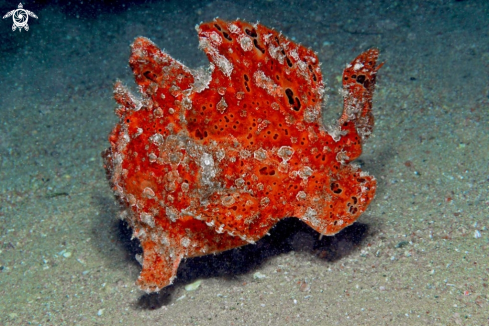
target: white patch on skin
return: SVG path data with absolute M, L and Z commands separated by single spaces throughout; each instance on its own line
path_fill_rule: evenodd
M 316 210 L 315 210 L 310 207 L 308 207 L 305 212 L 303 218 L 305 221 L 309 221 L 313 226 L 317 227 L 320 223 L 320 222 L 317 218 L 317 214 Z
M 283 96 L 281 91 L 281 87 L 274 83 L 272 79 L 270 77 L 266 76 L 264 72 L 259 70 L 253 74 L 254 81 L 257 86 L 267 91 L 267 93 L 273 96 Z
M 272 58 L 277 60 L 280 64 L 284 64 L 284 61 L 285 55 L 282 54 L 282 52 L 283 48 L 280 46 L 275 47 L 273 44 L 270 44 L 268 50 L 269 53 Z
M 158 133 L 157 133 L 153 135 L 148 139 L 151 141 L 156 145 L 159 146 L 164 143 L 164 139 L 162 135 Z
M 145 213 L 144 212 L 140 214 L 140 218 L 142 222 L 146 224 L 152 228 L 155 227 L 155 222 L 153 214 Z
M 358 71 L 360 69 L 364 66 L 362 63 L 357 63 L 353 66 L 353 70 L 356 71 Z
M 342 165 L 346 163 L 344 162 L 349 159 L 348 154 L 347 156 L 346 151 L 341 150 L 343 151 L 338 152 L 336 156 L 336 160 L 342 164 Z
M 234 34 L 239 34 L 241 31 L 237 25 L 233 24 L 229 24 L 228 27 L 229 31 Z
M 217 40 L 215 39 L 210 39 L 214 36 L 210 36 L 208 32 L 200 37 L 199 42 L 199 48 L 203 50 L 211 56 L 212 61 L 221 71 L 226 77 L 230 77 L 233 70 L 233 65 L 229 60 L 219 53 L 217 47 L 220 44 L 216 44 Z
M 254 152 L 254 158 L 259 161 L 262 161 L 266 159 L 267 157 L 267 151 L 261 148 L 255 151 Z
M 298 61 L 299 60 L 299 56 L 297 51 L 298 50 L 294 49 L 290 51 L 289 54 L 295 61 Z
M 225 57 L 221 55 L 216 51 L 214 52 L 216 53 L 211 53 L 211 54 L 213 61 L 216 65 L 223 73 L 226 77 L 230 77 L 233 70 L 233 66 L 231 62 L 228 61 Z
M 169 218 L 172 222 L 176 222 L 179 216 L 178 217 L 178 212 L 175 208 L 171 207 L 166 207 L 166 212 L 167 218 Z
M 277 154 L 281 159 L 282 157 L 283 162 L 286 162 L 291 158 L 294 153 L 294 149 L 292 147 L 288 146 L 283 146 L 278 150 Z
M 214 165 L 214 161 L 212 155 L 204 152 L 200 160 L 201 172 L 201 180 L 202 184 L 206 185 L 213 186 L 214 184 L 212 180 L 215 176 L 216 174 L 216 170 Z
M 225 110 L 226 110 L 228 106 L 223 96 L 220 101 L 217 103 L 216 107 L 217 111 L 218 111 L 222 114 L 223 114 Z
M 270 203 L 270 199 L 267 197 L 265 197 L 261 199 L 260 204 L 263 207 L 269 206 L 267 205 Z
M 241 46 L 244 51 L 251 51 L 253 47 L 253 44 L 251 40 L 248 36 L 242 35 L 240 35 L 238 39 L 238 43 L 239 42 Z
M 297 195 L 296 194 L 296 199 L 300 201 L 301 200 L 305 200 L 307 196 L 307 194 L 303 191 L 299 191 Z
M 298 61 L 297 64 L 299 68 L 302 72 L 306 71 L 307 67 L 307 64 L 303 61 Z
M 203 34 L 207 36 L 207 37 L 211 42 L 213 46 L 218 46 L 222 44 L 222 37 L 216 32 L 211 32 L 209 33 L 208 33 Z
M 154 197 L 155 195 L 154 191 L 151 188 L 147 187 L 143 190 L 142 194 L 148 197 Z
M 224 231 L 224 224 L 221 224 L 215 231 L 219 234 L 223 233 Z
M 196 69 L 191 72 L 194 78 L 194 82 L 192 86 L 192 88 L 195 92 L 199 93 L 203 91 L 205 89 L 207 89 L 212 79 L 212 72 L 213 72 L 215 68 L 214 64 L 213 65 L 212 62 L 208 68 L 202 67 L 200 67 Z
M 191 241 L 188 237 L 184 237 L 180 240 L 180 244 L 185 248 L 189 247 L 189 246 L 191 242 Z

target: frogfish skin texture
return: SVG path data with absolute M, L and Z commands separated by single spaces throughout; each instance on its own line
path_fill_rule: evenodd
M 344 110 L 338 122 L 327 127 L 322 124 L 321 111 L 324 89 L 318 58 L 312 50 L 291 41 L 279 33 L 262 25 L 238 21 L 228 22 L 218 19 L 198 26 L 199 46 L 206 54 L 210 62 L 209 67 L 192 70 L 171 57 L 146 38 L 136 38 L 129 61 L 141 94 L 134 96 L 119 82 L 115 83 L 114 96 L 119 105 L 116 112 L 120 120 L 109 136 L 110 146 L 103 154 L 110 184 L 123 207 L 122 218 L 128 222 L 143 248 L 142 270 L 136 284 L 147 292 L 155 292 L 172 283 L 182 259 L 215 253 L 252 243 L 263 237 L 283 217 L 297 217 L 321 234 L 332 235 L 353 223 L 365 210 L 373 198 L 376 187 L 375 178 L 351 162 L 360 156 L 363 143 L 373 130 L 372 99 L 376 79 L 378 50 L 371 49 L 361 54 L 346 67 L 343 73 Z

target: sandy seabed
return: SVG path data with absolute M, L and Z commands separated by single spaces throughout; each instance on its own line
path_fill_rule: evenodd
M 448 325 L 488 325 L 489 319 L 489 1 L 291 1 L 177 1 L 117 4 L 105 4 L 24 6 L 40 18 L 29 18 L 30 31 L 12 32 L 10 18 L 2 20 L 0 30 L 0 325 Z M 129 47 L 135 37 L 144 35 L 191 68 L 207 64 L 206 56 L 197 49 L 198 41 L 194 25 L 217 17 L 230 20 L 237 17 L 278 29 L 293 40 L 310 47 L 318 52 L 329 98 L 324 121 L 337 117 L 342 110 L 339 81 L 344 65 L 370 46 L 380 48 L 382 66 L 374 99 L 375 131 L 365 146 L 359 163 L 379 180 L 376 198 L 357 223 L 335 236 L 319 239 L 316 233 L 292 219 L 280 223 L 269 236 L 258 243 L 218 255 L 187 260 L 180 268 L 176 284 L 158 294 L 146 295 L 134 286 L 140 267 L 133 256 L 139 249 L 117 217 L 118 207 L 105 178 L 100 152 L 108 146 L 107 136 L 116 121 L 111 87 L 117 78 L 135 89 L 128 63 Z M 17 7 L 17 3 L 0 1 L 3 14 Z M 187 291 L 184 286 L 202 280 L 197 290 Z

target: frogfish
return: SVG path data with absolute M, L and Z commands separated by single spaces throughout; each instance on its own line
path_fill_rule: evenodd
M 216 19 L 196 27 L 199 38 L 199 48 L 204 51 L 211 63 L 205 68 L 190 69 L 163 51 L 147 38 L 139 37 L 133 42 L 129 63 L 140 91 L 134 95 L 119 81 L 115 84 L 114 93 L 119 121 L 109 135 L 110 146 L 103 154 L 107 175 L 111 186 L 122 207 L 121 218 L 127 221 L 143 248 L 142 270 L 136 284 L 146 292 L 158 291 L 174 282 L 180 262 L 185 258 L 213 254 L 255 242 L 266 235 L 277 222 L 286 217 L 297 217 L 322 235 L 333 235 L 356 221 L 373 199 L 377 180 L 353 161 L 361 155 L 363 145 L 373 130 L 372 98 L 378 69 L 378 49 L 370 49 L 359 55 L 344 69 L 342 78 L 343 112 L 338 121 L 328 126 L 323 125 L 321 112 L 325 90 L 318 57 L 314 51 L 292 41 L 277 31 L 259 24 Z

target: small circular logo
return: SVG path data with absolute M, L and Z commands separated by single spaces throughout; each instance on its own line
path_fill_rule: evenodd
M 12 30 L 15 31 L 18 27 L 19 31 L 21 31 L 23 27 L 27 32 L 29 29 L 29 27 L 27 23 L 28 21 L 28 17 L 30 16 L 37 19 L 38 17 L 32 12 L 28 10 L 23 9 L 23 4 L 19 2 L 18 9 L 10 11 L 5 16 L 4 14 L 3 19 L 7 18 L 11 16 L 12 16 L 13 20 Z

